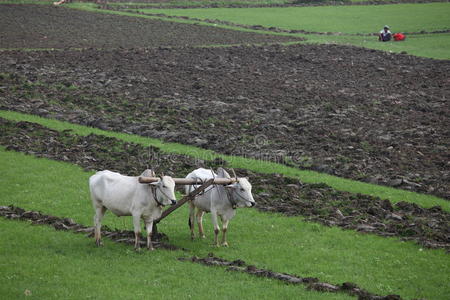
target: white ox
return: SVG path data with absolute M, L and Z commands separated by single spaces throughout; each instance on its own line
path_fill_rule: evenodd
M 202 222 L 202 219 L 205 212 L 211 212 L 212 222 L 214 226 L 214 231 L 215 235 L 214 242 L 214 246 L 219 246 L 218 237 L 219 231 L 218 216 L 222 221 L 222 246 L 228 246 L 226 234 L 229 221 L 236 215 L 235 207 L 251 207 L 256 204 L 251 192 L 252 187 L 247 178 L 238 178 L 237 182 L 226 186 L 216 185 L 206 189 L 204 193 L 196 196 L 194 200 L 190 202 L 189 225 L 191 232 L 191 238 L 194 239 L 194 220 L 195 208 L 197 208 L 197 221 L 200 237 L 205 238 Z M 212 170 L 200 168 L 188 174 L 185 178 L 196 179 L 200 179 L 204 181 L 213 178 L 230 178 L 230 175 L 224 169 L 219 168 L 216 175 Z M 198 186 L 187 186 L 186 187 L 186 195 Z
M 115 172 L 105 170 L 98 172 L 89 178 L 89 184 L 91 197 L 95 211 L 94 219 L 96 244 L 101 246 L 101 221 L 107 209 L 111 210 L 116 216 L 132 216 L 135 236 L 135 248 L 137 251 L 140 247 L 140 219 L 143 219 L 146 227 L 147 235 L 147 249 L 153 250 L 151 239 L 153 221 L 161 216 L 162 211 L 162 207 L 166 205 L 175 204 L 176 200 L 174 192 L 175 184 L 173 179 L 168 176 L 162 176 L 158 182 L 147 184 L 142 184 L 138 182 L 138 177 L 125 176 Z M 154 176 L 154 173 L 150 170 L 146 170 L 141 176 Z

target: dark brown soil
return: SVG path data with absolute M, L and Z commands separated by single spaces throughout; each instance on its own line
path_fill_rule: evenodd
M 60 7 L 56 7 L 44 5 L 8 5 L 0 4 L 0 48 L 6 49 L 17 48 L 54 48 L 58 49 L 77 48 L 144 48 L 166 46 L 164 47 L 182 46 L 262 43 L 270 43 L 286 41 L 301 40 L 296 38 L 240 32 L 218 28 L 189 24 L 185 24 L 132 17 L 119 16 L 103 13 L 93 13 Z
M 399 237 L 405 240 L 413 240 L 427 248 L 442 248 L 450 250 L 450 213 L 443 211 L 439 206 L 427 209 L 403 201 L 393 205 L 390 201 L 364 195 L 339 192 L 324 184 L 307 184 L 275 174 L 270 175 L 253 173 L 245 170 L 236 170 L 239 176 L 249 176 L 257 203 L 257 208 L 263 211 L 280 212 L 289 216 L 304 216 L 309 220 L 329 226 L 334 226 L 390 237 Z M 223 161 L 201 161 L 181 155 L 166 154 L 153 147 L 145 148 L 139 145 L 125 142 L 112 138 L 92 134 L 84 137 L 71 134 L 69 131 L 59 132 L 28 122 L 12 122 L 0 118 L 0 145 L 4 145 L 9 150 L 21 151 L 32 155 L 70 162 L 90 170 L 95 169 L 99 170 L 108 169 L 129 175 L 138 175 L 148 167 L 147 163 L 151 161 L 157 164 L 151 167 L 170 175 L 184 176 L 197 167 L 216 167 L 225 165 Z
M 308 277 L 302 277 L 295 275 L 275 272 L 265 269 L 260 269 L 252 265 L 248 265 L 242 260 L 227 261 L 227 260 L 217 257 L 216 258 L 211 252 L 206 258 L 199 258 L 195 256 L 188 258 L 181 257 L 179 260 L 184 261 L 189 261 L 203 265 L 216 267 L 218 266 L 227 267 L 228 271 L 244 272 L 251 275 L 279 280 L 291 284 L 301 284 L 306 285 L 308 289 L 324 292 L 330 292 L 335 293 L 340 292 L 348 294 L 353 296 L 357 296 L 359 300 L 401 300 L 402 298 L 398 295 L 393 295 L 381 296 L 370 293 L 360 288 L 355 283 L 346 282 L 341 285 L 336 285 L 324 282 L 320 282 L 318 278 Z
M 76 223 L 71 218 L 64 218 L 43 214 L 37 211 L 27 211 L 19 207 L 17 207 L 10 205 L 12 206 L 0 206 L 0 216 L 4 217 L 8 219 L 30 221 L 35 225 L 49 225 L 55 228 L 56 230 L 71 231 L 75 233 L 87 233 L 89 237 L 93 237 L 94 231 L 94 227 L 89 227 Z M 117 230 L 111 230 L 106 226 L 102 226 L 102 231 L 101 229 L 102 236 L 110 239 L 118 243 L 125 243 L 134 246 L 135 240 L 134 242 L 135 235 L 133 231 Z M 167 237 L 163 234 L 159 233 L 156 235 L 152 235 L 152 243 L 155 248 L 161 248 L 169 250 L 177 250 L 181 248 L 166 243 Z M 146 247 L 146 241 L 141 240 L 141 245 Z
M 0 108 L 25 112 L 105 129 L 128 132 L 212 149 L 222 153 L 258 158 L 353 179 L 431 194 L 450 200 L 450 76 L 450 62 L 386 53 L 358 48 L 333 45 L 299 45 L 287 47 L 277 46 L 253 47 L 153 49 L 100 51 L 94 50 L 54 52 L 3 52 L 0 58 Z

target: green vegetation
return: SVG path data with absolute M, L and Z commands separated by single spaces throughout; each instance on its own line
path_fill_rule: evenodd
M 207 268 L 201 265 L 178 261 L 176 258 L 186 254 L 182 252 L 162 251 L 135 253 L 131 247 L 112 243 L 105 239 L 105 247 L 100 248 L 94 247 L 92 241 L 83 236 L 65 232 L 60 232 L 48 227 L 30 225 L 24 222 L 11 221 L 0 218 L 0 225 L 2 229 L 2 241 L 9 241 L 0 244 L 0 275 L 2 279 L 0 293 L 4 299 L 20 299 L 27 296 L 40 299 L 161 299 L 206 299 L 210 297 L 217 299 L 254 299 L 273 299 L 279 297 L 286 299 L 298 297 L 320 299 L 352 299 L 352 297 L 341 295 L 328 295 L 324 293 L 306 291 L 304 287 L 288 285 L 233 272 L 227 272 L 218 268 Z
M 394 32 L 419 32 L 423 30 L 428 32 L 445 29 L 450 29 L 450 21 L 448 17 L 450 13 L 450 3 L 429 3 L 427 4 L 403 4 L 368 6 L 330 6 L 308 7 L 284 7 L 262 8 L 222 8 L 200 9 L 141 9 L 142 12 L 155 13 L 162 13 L 168 15 L 185 16 L 203 19 L 215 19 L 229 21 L 237 24 L 271 26 L 292 30 L 303 30 L 315 32 L 341 32 L 346 34 L 365 33 L 377 33 L 385 24 L 389 24 Z
M 212 6 L 221 7 L 233 5 L 259 5 L 282 4 L 288 4 L 294 2 L 290 0 L 249 0 L 239 1 L 237 0 L 231 1 L 205 0 L 193 1 L 174 0 L 167 2 L 160 2 L 146 3 L 124 2 L 108 3 L 109 5 L 114 6 L 129 6 L 127 5 L 135 6 L 162 7 L 178 6 L 189 7 L 194 7 L 210 5 Z
M 351 281 L 372 292 L 384 295 L 396 292 L 407 298 L 445 299 L 450 291 L 444 275 L 450 272 L 447 254 L 442 250 L 426 250 L 411 242 L 401 242 L 393 238 L 386 238 L 326 227 L 313 223 L 305 222 L 299 217 L 287 217 L 277 214 L 261 213 L 254 209 L 240 209 L 230 225 L 229 248 L 211 248 L 213 232 L 209 217 L 205 218 L 206 240 L 191 241 L 186 223 L 188 210 L 183 206 L 159 225 L 159 230 L 167 234 L 172 244 L 190 249 L 186 252 L 158 250 L 148 253 L 135 254 L 130 246 L 118 245 L 106 241 L 106 247 L 99 249 L 95 248 L 93 240 L 73 233 L 57 232 L 52 229 L 32 226 L 19 222 L 0 219 L 3 230 L 0 264 L 0 276 L 9 283 L 2 285 L 0 293 L 15 299 L 27 289 L 37 296 L 44 298 L 66 297 L 71 298 L 118 295 L 125 298 L 134 298 L 137 293 L 151 293 L 152 297 L 161 298 L 170 290 L 170 298 L 186 298 L 185 293 L 201 299 L 211 295 L 207 288 L 218 285 L 219 298 L 237 297 L 247 299 L 251 297 L 270 298 L 307 298 L 322 299 L 329 295 L 305 291 L 303 287 L 282 284 L 268 279 L 252 278 L 248 276 L 176 261 L 177 257 L 194 255 L 203 256 L 212 251 L 218 256 L 231 260 L 240 258 L 248 263 L 276 271 L 318 277 L 323 281 L 337 284 Z M 0 169 L 2 173 L 0 205 L 14 205 L 63 217 L 69 217 L 82 224 L 91 225 L 93 212 L 87 190 L 87 179 L 92 173 L 82 171 L 79 167 L 66 163 L 36 158 L 19 153 L 5 151 L 0 147 Z M 132 229 L 130 217 L 118 218 L 107 212 L 104 223 L 113 228 Z M 331 295 L 332 299 L 347 299 L 346 295 Z
M 306 43 L 330 43 L 347 44 L 387 51 L 398 52 L 405 52 L 409 54 L 440 59 L 450 59 L 450 55 L 448 51 L 450 47 L 450 34 L 446 33 L 440 34 L 423 34 L 407 35 L 407 41 L 401 42 L 379 43 L 376 36 L 357 36 L 351 35 L 358 33 L 369 34 L 378 32 L 384 24 L 389 24 L 393 32 L 413 32 L 446 30 L 450 29 L 450 22 L 448 16 L 450 12 L 450 3 L 429 3 L 427 4 L 404 4 L 369 6 L 335 6 L 301 7 L 247 8 L 178 9 L 141 9 L 140 11 L 151 13 L 161 13 L 174 16 L 184 16 L 201 19 L 214 19 L 247 25 L 261 25 L 267 27 L 277 27 L 289 30 L 304 30 L 314 32 L 338 32 L 342 35 L 295 34 L 307 38 Z
M 60 131 L 68 129 L 79 135 L 87 135 L 91 133 L 114 137 L 130 142 L 138 143 L 145 146 L 151 145 L 160 148 L 163 152 L 181 154 L 207 160 L 212 160 L 219 157 L 227 161 L 230 167 L 247 169 L 262 173 L 276 173 L 283 174 L 290 177 L 298 178 L 304 182 L 309 183 L 325 183 L 338 190 L 371 195 L 390 200 L 394 203 L 401 201 L 413 202 L 424 207 L 429 207 L 440 205 L 445 211 L 450 211 L 450 202 L 446 200 L 433 196 L 420 194 L 402 190 L 355 181 L 312 171 L 298 169 L 275 163 L 261 160 L 251 159 L 243 157 L 218 154 L 212 151 L 190 146 L 174 143 L 165 143 L 160 140 L 139 136 L 102 130 L 46 118 L 9 111 L 0 111 L 0 117 L 7 119 L 33 122 Z

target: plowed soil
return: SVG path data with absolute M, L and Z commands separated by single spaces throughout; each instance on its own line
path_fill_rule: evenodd
M 54 48 L 58 49 L 75 48 L 124 48 L 163 47 L 206 45 L 268 43 L 292 41 L 302 39 L 270 35 L 249 33 L 197 25 L 166 22 L 158 20 L 114 15 L 102 13 L 93 13 L 60 7 L 37 5 L 0 5 L 0 48 L 26 48 L 30 49 L 41 48 Z
M 368 196 L 337 191 L 324 184 L 307 184 L 275 174 L 269 175 L 250 172 L 246 170 L 237 170 L 237 175 L 250 177 L 258 209 L 264 211 L 279 212 L 289 216 L 304 216 L 308 220 L 331 226 L 335 226 L 383 236 L 399 237 L 405 240 L 413 240 L 426 247 L 450 249 L 450 213 L 444 211 L 439 207 L 425 209 L 411 203 L 401 202 L 394 205 L 390 201 Z M 14 150 L 42 157 L 74 163 L 88 170 L 97 169 L 97 170 L 110 169 L 124 174 L 137 176 L 145 169 L 150 167 L 166 174 L 183 177 L 197 167 L 215 168 L 224 165 L 224 161 L 201 161 L 180 155 L 166 154 L 153 147 L 147 148 L 115 139 L 91 134 L 85 137 L 74 135 L 69 132 L 58 132 L 33 123 L 8 121 L 0 118 L 0 145 L 4 145 L 9 150 Z M 151 167 L 147 165 L 149 161 L 157 163 Z
M 0 108 L 20 111 L 106 129 L 133 133 L 212 149 L 222 153 L 258 158 L 353 179 L 431 194 L 450 199 L 450 62 L 386 53 L 358 48 L 333 45 L 298 45 L 294 46 L 267 46 L 255 47 L 147 49 L 99 51 L 93 49 L 78 51 L 3 52 L 0 58 Z

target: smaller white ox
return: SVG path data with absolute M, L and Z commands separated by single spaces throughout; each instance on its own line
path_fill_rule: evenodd
M 163 206 L 176 203 L 174 191 L 175 185 L 174 181 L 171 177 L 167 176 L 160 177 L 159 181 L 149 184 L 140 184 L 137 177 L 125 176 L 115 172 L 105 170 L 98 172 L 89 178 L 89 184 L 91 197 L 95 211 L 94 221 L 96 245 L 101 246 L 101 221 L 107 209 L 111 210 L 116 216 L 132 216 L 135 236 L 135 248 L 137 251 L 140 247 L 140 218 L 144 220 L 147 233 L 147 249 L 153 250 L 151 239 L 153 221 L 161 216 Z M 150 176 L 154 177 L 154 173 L 150 170 L 146 170 L 141 176 Z
M 214 240 L 214 245 L 218 247 L 219 243 L 218 239 L 219 231 L 218 217 L 220 217 L 222 224 L 222 238 L 221 245 L 227 247 L 228 245 L 226 235 L 229 222 L 236 214 L 236 207 L 251 207 L 256 204 L 251 192 L 252 187 L 247 178 L 238 178 L 237 182 L 226 186 L 216 185 L 206 189 L 203 194 L 197 195 L 194 200 L 190 202 L 189 225 L 191 233 L 191 238 L 194 239 L 194 220 L 195 208 L 197 208 L 197 221 L 200 238 L 205 238 L 202 222 L 202 219 L 205 212 L 211 212 L 212 221 L 215 235 Z M 208 170 L 203 168 L 199 168 L 188 174 L 185 178 L 194 179 L 200 179 L 203 181 L 213 178 L 231 178 L 229 174 L 222 168 L 218 169 L 216 175 L 212 170 Z M 192 186 L 188 185 L 186 188 L 186 195 L 199 186 Z

